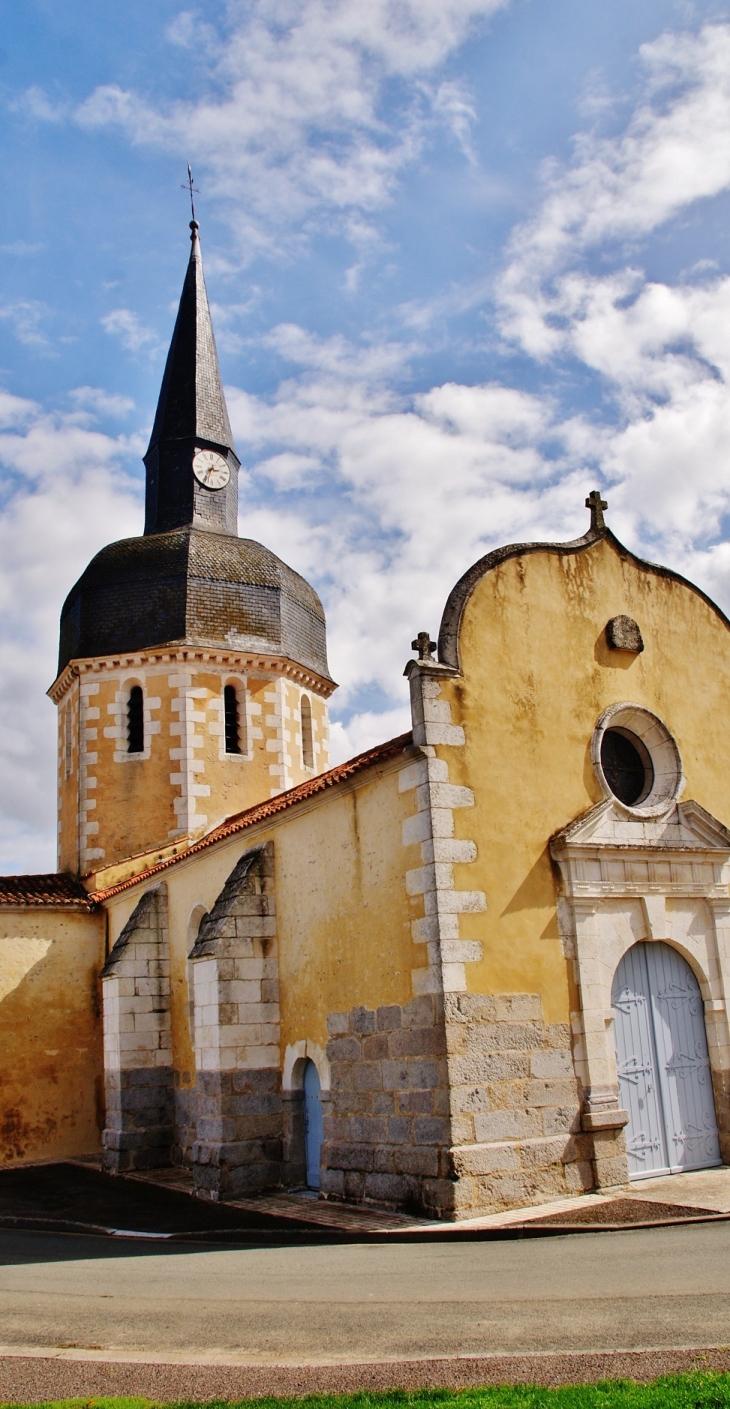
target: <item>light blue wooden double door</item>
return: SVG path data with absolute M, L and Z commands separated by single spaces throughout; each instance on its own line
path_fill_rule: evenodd
M 667 944 L 641 942 L 629 949 L 619 964 L 613 983 L 612 996 L 621 1106 L 629 1111 L 630 1120 L 626 1130 L 629 1171 L 632 1178 L 713 1166 L 721 1163 L 701 992 L 697 980 L 683 957 Z

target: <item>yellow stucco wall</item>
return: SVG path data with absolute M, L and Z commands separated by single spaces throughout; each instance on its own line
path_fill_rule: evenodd
M 0 1163 L 68 1157 L 98 1151 L 103 1123 L 103 1075 L 99 972 L 104 960 L 105 914 L 6 906 L 0 908 Z
M 327 700 L 281 675 L 235 669 L 232 665 L 200 665 L 170 661 L 152 664 L 141 656 L 138 664 L 112 668 L 105 662 L 73 682 L 60 702 L 58 723 L 59 869 L 87 875 L 102 866 L 170 844 L 181 836 L 198 837 L 231 815 L 303 781 L 329 767 Z M 128 755 L 126 705 L 130 688 L 136 684 L 143 688 L 145 708 L 145 756 Z M 223 687 L 235 683 L 240 703 L 242 754 L 225 754 L 222 707 Z M 306 768 L 302 760 L 300 713 L 302 693 L 311 701 L 314 742 L 314 767 Z
M 275 885 L 281 1001 L 281 1048 L 306 1038 L 325 1046 L 327 1014 L 357 1006 L 407 1002 L 412 996 L 411 970 L 426 964 L 425 946 L 413 944 L 409 922 L 422 913 L 423 899 L 406 895 L 405 869 L 419 864 L 419 847 L 402 845 L 402 822 L 414 809 L 414 792 L 399 793 L 397 770 L 381 773 L 375 770 L 357 783 L 324 793 L 271 820 L 180 862 L 159 875 L 167 884 L 171 961 L 172 1020 L 174 1064 L 185 1085 L 194 1069 L 189 1020 L 188 955 L 197 931 L 190 918 L 211 909 L 241 854 L 271 839 L 275 849 Z M 144 884 L 109 900 L 110 944 L 114 941 L 146 888 Z
M 545 551 L 508 559 L 480 579 L 463 613 L 460 642 L 462 678 L 445 681 L 442 694 L 451 702 L 453 722 L 465 725 L 466 747 L 436 749 L 449 762 L 452 780 L 473 787 L 476 807 L 455 812 L 457 835 L 475 840 L 479 851 L 475 864 L 455 867 L 457 887 L 484 890 L 488 913 L 462 917 L 462 937 L 482 940 L 483 961 L 467 965 L 467 983 L 474 992 L 541 992 L 547 1021 L 565 1021 L 572 1006 L 570 968 L 562 954 L 556 922 L 556 886 L 548 850 L 550 835 L 602 799 L 590 757 L 590 740 L 599 715 L 607 706 L 623 701 L 636 702 L 660 716 L 678 742 L 687 781 L 684 797 L 695 799 L 728 826 L 730 822 L 730 759 L 724 746 L 725 722 L 730 714 L 730 632 L 716 612 L 692 589 L 626 558 L 604 539 L 583 551 L 563 556 Z M 646 648 L 639 657 L 607 648 L 604 633 L 607 620 L 622 613 L 637 619 Z

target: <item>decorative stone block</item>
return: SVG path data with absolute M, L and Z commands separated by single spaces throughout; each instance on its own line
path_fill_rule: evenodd
M 619 615 L 609 620 L 605 628 L 606 640 L 610 649 L 623 650 L 636 654 L 643 653 L 644 645 L 640 629 L 636 621 L 627 615 Z

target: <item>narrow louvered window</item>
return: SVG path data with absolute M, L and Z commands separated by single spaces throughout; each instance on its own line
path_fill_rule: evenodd
M 238 697 L 236 689 L 234 685 L 229 684 L 224 687 L 224 718 L 225 740 L 225 752 L 231 754 L 238 754 L 242 753 Z
M 64 734 L 64 743 L 65 777 L 68 778 L 72 772 L 73 760 L 73 729 L 72 704 L 69 699 L 65 711 Z
M 307 695 L 302 695 L 300 709 L 302 758 L 304 767 L 310 768 L 314 767 L 312 717 L 311 704 Z
M 140 753 L 144 751 L 144 707 L 143 692 L 141 686 L 135 685 L 130 690 L 127 709 L 127 729 L 128 753 Z

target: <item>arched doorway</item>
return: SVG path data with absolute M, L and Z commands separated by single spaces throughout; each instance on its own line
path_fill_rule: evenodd
M 661 942 L 640 942 L 626 952 L 616 970 L 612 990 L 620 1100 L 630 1117 L 626 1138 L 630 1178 L 637 1178 L 721 1164 L 701 990 L 689 965 L 676 950 Z
M 304 1124 L 305 1136 L 306 1168 L 307 1188 L 320 1189 L 320 1166 L 323 1129 L 322 1106 L 320 1096 L 320 1081 L 316 1066 L 311 1059 L 306 1059 L 303 1075 Z

